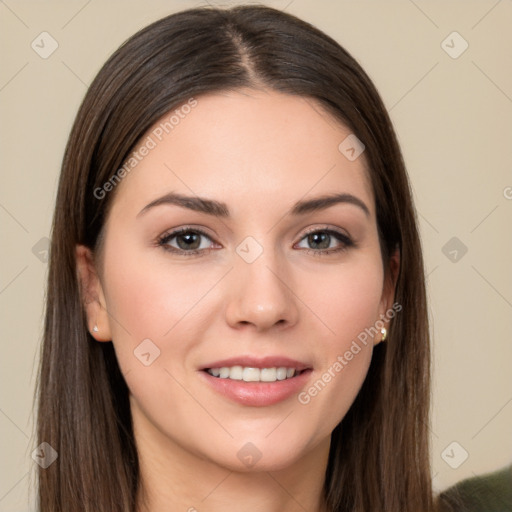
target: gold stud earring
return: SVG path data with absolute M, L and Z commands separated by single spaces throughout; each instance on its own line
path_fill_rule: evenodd
M 387 337 L 387 331 L 385 327 L 383 327 L 382 326 L 381 331 L 382 336 L 381 341 L 385 341 Z

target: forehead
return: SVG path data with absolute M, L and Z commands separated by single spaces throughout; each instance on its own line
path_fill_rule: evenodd
M 236 209 L 247 205 L 264 207 L 274 205 L 277 199 L 281 205 L 294 202 L 305 196 L 333 192 L 354 193 L 365 201 L 373 215 L 373 195 L 364 157 L 364 153 L 354 160 L 349 159 L 342 150 L 348 137 L 353 137 L 351 130 L 336 120 L 313 99 L 270 91 L 241 90 L 200 96 L 166 114 L 143 136 L 132 160 L 127 161 L 132 167 L 118 185 L 113 207 L 123 207 L 129 204 L 141 209 L 149 200 L 171 191 L 221 199 Z

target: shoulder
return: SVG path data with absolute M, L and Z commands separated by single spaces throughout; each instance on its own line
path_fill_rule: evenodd
M 492 473 L 467 479 L 459 483 L 440 494 L 439 499 L 439 512 L 512 512 L 512 465 Z

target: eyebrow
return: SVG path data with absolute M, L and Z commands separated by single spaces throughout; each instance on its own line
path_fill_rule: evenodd
M 178 206 L 209 215 L 222 218 L 229 218 L 230 214 L 228 206 L 223 202 L 195 196 L 188 196 L 180 194 L 174 192 L 170 192 L 146 205 L 137 215 L 138 217 L 155 207 L 162 205 L 174 205 Z M 363 201 L 354 195 L 346 193 L 339 193 L 320 196 L 316 198 L 307 200 L 301 200 L 295 203 L 289 212 L 293 215 L 300 215 L 326 209 L 337 204 L 344 203 L 354 205 L 358 207 L 369 217 L 370 213 L 369 209 Z

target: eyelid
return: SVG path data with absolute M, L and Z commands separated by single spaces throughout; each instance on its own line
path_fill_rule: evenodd
M 213 241 L 214 235 L 212 234 L 205 228 L 193 225 L 184 225 L 184 226 L 173 228 L 167 230 L 157 237 L 157 241 L 167 237 L 175 236 L 181 234 L 185 232 L 195 232 L 200 234 L 208 238 Z
M 300 243 L 310 234 L 319 232 L 320 233 L 326 233 L 337 239 L 340 245 L 339 247 L 318 250 L 306 248 L 300 249 L 309 254 L 318 255 L 326 255 L 334 253 L 340 253 L 357 246 L 355 241 L 348 233 L 344 233 L 340 228 L 336 228 L 325 225 L 323 226 L 318 226 L 312 227 L 302 234 L 298 242 L 294 246 Z
M 340 228 L 328 225 L 317 225 L 306 229 L 301 236 L 300 240 L 309 234 L 314 232 L 321 231 L 333 232 L 343 236 L 348 239 L 352 240 L 351 235 L 347 231 Z

